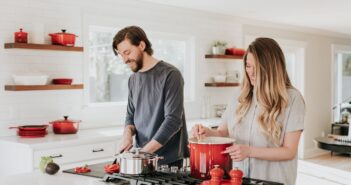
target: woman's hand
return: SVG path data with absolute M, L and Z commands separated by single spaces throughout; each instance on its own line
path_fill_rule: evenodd
M 196 124 L 196 125 L 192 127 L 192 136 L 198 139 L 200 139 L 207 136 L 208 135 L 210 130 L 208 130 L 210 129 L 200 124 Z
M 225 148 L 227 149 L 223 152 L 221 153 L 228 153 L 233 161 L 237 162 L 240 161 L 244 160 L 246 158 L 250 157 L 250 147 L 247 145 L 233 144 L 232 146 Z

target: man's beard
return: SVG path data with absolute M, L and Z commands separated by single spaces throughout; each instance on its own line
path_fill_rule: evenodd
M 130 62 L 134 62 L 136 66 L 135 67 L 135 68 L 130 67 L 132 68 L 130 69 L 134 72 L 138 72 L 143 66 L 143 61 L 142 57 L 138 57 L 136 60 L 132 59 L 131 58 Z

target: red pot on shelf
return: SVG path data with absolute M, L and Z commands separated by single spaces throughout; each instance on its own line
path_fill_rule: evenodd
M 27 32 L 23 32 L 23 30 L 21 27 L 19 32 L 16 32 L 14 33 L 15 43 L 27 43 L 28 41 L 27 42 L 28 38 L 28 34 Z
M 70 120 L 69 121 L 68 116 L 64 116 L 64 119 L 62 120 L 58 120 L 50 122 L 51 125 L 52 123 L 53 128 L 53 132 L 56 134 L 73 134 L 77 133 L 79 126 L 80 120 L 78 121 Z
M 191 176 L 195 178 L 204 179 L 210 179 L 210 170 L 214 168 L 214 165 L 219 165 L 220 168 L 224 169 L 227 175 L 232 168 L 232 162 L 229 155 L 221 153 L 226 150 L 225 149 L 233 144 L 235 140 L 230 138 L 222 137 L 207 137 L 198 141 L 196 138 L 189 139 L 190 155 L 190 160 Z
M 51 33 L 48 35 L 52 37 L 51 38 L 52 44 L 58 45 L 69 46 L 74 46 L 75 44 L 75 38 L 78 37 L 74 34 L 68 33 L 67 34 L 65 28 L 64 30 L 63 28 L 61 33 Z

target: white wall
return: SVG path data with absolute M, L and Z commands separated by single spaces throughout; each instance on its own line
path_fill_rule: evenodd
M 282 39 L 302 41 L 307 43 L 305 63 L 305 98 L 307 110 L 304 136 L 305 140 L 304 145 L 306 156 L 314 154 L 313 138 L 319 136 L 323 132 L 328 133 L 330 129 L 331 87 L 331 44 L 351 45 L 351 40 L 342 35 L 326 36 L 314 33 L 317 31 L 304 28 L 271 25 L 252 21 L 242 20 L 232 17 L 207 13 L 193 10 L 182 9 L 133 1 L 109 0 L 73 0 L 69 1 L 55 0 L 0 0 L 0 46 L 7 42 L 13 42 L 13 33 L 22 27 L 31 34 L 39 28 L 43 28 L 45 41 L 49 43 L 49 38 L 45 35 L 52 32 L 58 32 L 61 28 L 65 28 L 70 32 L 79 35 L 76 45 L 83 45 L 86 49 L 84 53 L 76 53 L 53 51 L 36 51 L 15 49 L 11 50 L 0 47 L 0 82 L 2 87 L 0 93 L 0 135 L 12 135 L 15 131 L 6 129 L 9 125 L 24 124 L 39 124 L 60 118 L 63 114 L 67 114 L 74 118 L 83 120 L 82 127 L 97 126 L 109 124 L 122 124 L 125 113 L 125 106 L 109 106 L 91 107 L 86 104 L 86 91 L 77 90 L 63 91 L 12 92 L 3 90 L 3 85 L 12 83 L 11 74 L 36 71 L 48 74 L 52 77 L 66 76 L 73 77 L 76 83 L 84 82 L 88 90 L 87 75 L 87 65 L 88 29 L 89 25 L 116 26 L 138 25 L 149 31 L 172 32 L 192 36 L 195 42 L 194 46 L 195 54 L 193 58 L 195 62 L 194 73 L 195 102 L 186 102 L 186 117 L 195 118 L 200 116 L 200 100 L 203 94 L 212 96 L 212 103 L 225 103 L 236 93 L 238 93 L 239 88 L 206 88 L 202 85 L 212 75 L 218 72 L 223 72 L 229 68 L 241 68 L 242 63 L 238 62 L 209 61 L 204 59 L 204 54 L 209 53 L 212 41 L 220 39 L 238 47 L 243 46 L 243 38 L 247 35 L 258 35 Z M 304 30 L 305 33 L 297 30 Z

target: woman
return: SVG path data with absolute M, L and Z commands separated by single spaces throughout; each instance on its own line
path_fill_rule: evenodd
M 244 57 L 244 62 L 246 74 L 244 78 L 240 96 L 228 104 L 226 111 L 223 116 L 223 122 L 216 130 L 210 129 L 201 125 L 197 125 L 192 128 L 193 136 L 198 138 L 204 136 L 219 136 L 235 138 L 236 142 L 232 146 L 227 148 L 223 153 L 228 153 L 236 166 L 244 171 L 245 176 L 265 180 L 280 182 L 286 185 L 291 185 L 295 184 L 297 172 L 297 152 L 299 139 L 304 127 L 304 116 L 305 108 L 304 101 L 299 91 L 292 86 L 286 70 L 284 55 L 277 42 L 269 38 L 258 38 L 250 44 Z

